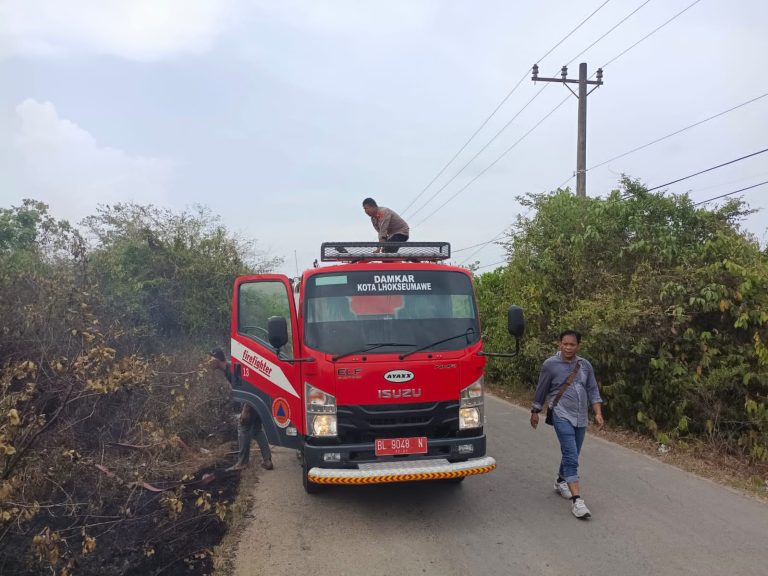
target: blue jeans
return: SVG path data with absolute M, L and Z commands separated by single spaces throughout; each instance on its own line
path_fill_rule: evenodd
M 580 452 L 586 433 L 586 427 L 575 427 L 566 419 L 553 414 L 553 419 L 554 427 L 560 446 L 562 456 L 559 471 L 559 476 L 567 482 L 571 483 L 579 481 L 578 468 L 578 461 Z

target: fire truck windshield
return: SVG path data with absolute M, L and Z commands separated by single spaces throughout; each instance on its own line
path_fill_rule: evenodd
M 331 272 L 314 275 L 310 278 L 306 290 L 304 317 L 305 327 L 305 341 L 308 347 L 327 353 L 348 355 L 349 351 L 364 348 L 364 343 L 388 343 L 368 351 L 376 354 L 401 353 L 417 349 L 441 351 L 462 349 L 479 339 L 479 327 L 473 289 L 469 277 L 460 272 L 445 270 L 372 270 L 339 273 Z M 466 335 L 466 338 L 446 338 L 456 334 Z

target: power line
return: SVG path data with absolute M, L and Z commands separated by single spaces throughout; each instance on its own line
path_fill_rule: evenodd
M 702 0 L 696 0 L 688 6 L 673 16 L 636 42 L 603 65 L 602 68 L 606 68 L 607 66 L 615 61 L 649 37 L 668 24 L 677 18 L 696 4 Z
M 499 157 L 465 185 L 461 188 L 445 202 L 442 204 L 428 216 L 414 226 L 419 226 L 434 215 L 478 179 L 483 175 L 517 145 L 554 112 L 567 101 L 567 97 L 562 101 L 530 130 L 525 134 L 510 147 L 502 153 Z M 645 36 L 628 48 L 623 51 L 612 59 L 608 61 L 609 64 L 613 62 L 623 55 L 625 54 L 638 45 L 643 41 L 673 21 L 694 5 L 701 0 L 695 0 L 691 5 L 679 12 L 657 27 Z M 586 49 L 577 55 L 576 58 L 588 49 L 595 45 L 600 40 L 644 6 L 651 0 L 647 0 L 633 11 L 621 20 L 618 24 L 613 27 L 594 42 Z M 436 196 L 440 192 L 458 176 L 457 173 L 448 183 L 439 190 L 425 203 L 413 215 L 417 213 L 432 201 Z M 526 108 L 544 89 L 543 87 L 526 105 Z M 509 125 L 510 121 L 494 137 L 491 141 L 492 141 Z M 561 184 L 558 188 L 569 181 L 573 177 L 571 176 Z M 459 173 L 465 169 L 469 163 L 467 163 L 460 171 Z M 479 153 L 470 160 L 470 164 L 479 154 Z M 587 169 L 587 171 L 598 166 L 603 165 L 601 164 Z M 618 158 L 618 157 L 604 162 L 606 163 Z M 480 151 L 485 150 L 490 142 Z M 710 119 L 708 119 L 699 123 L 707 122 Z M 719 115 L 729 112 L 727 110 Z M 748 102 L 741 105 L 746 105 Z M 624 155 L 631 153 L 631 151 Z M 693 127 L 691 126 L 685 129 Z
M 462 265 L 472 260 L 473 257 L 480 252 L 483 248 L 481 247 L 459 263 Z
M 527 77 L 530 70 L 529 68 L 512 89 L 502 100 L 493 111 L 481 124 L 470 137 L 454 155 L 419 193 L 408 205 L 402 212 L 403 216 L 410 208 L 431 186 L 445 171 L 466 148 L 497 112 Z
M 768 180 L 765 181 L 724 194 L 713 197 L 693 204 L 694 206 L 698 206 L 712 201 L 726 197 L 755 188 L 768 184 Z M 479 266 L 476 270 L 487 268 L 501 264 L 507 263 L 507 260 L 505 259 L 487 265 Z
M 577 174 L 577 188 L 576 192 L 578 196 L 586 196 L 586 108 L 586 98 L 594 89 L 586 91 L 586 84 L 595 84 L 598 88 L 602 83 L 603 67 L 596 69 L 597 81 L 591 80 L 595 73 L 586 78 L 586 62 L 580 65 L 579 95 L 569 88 L 566 83 L 578 83 L 574 80 L 568 80 L 566 76 L 567 66 L 577 59 L 650 2 L 650 0 L 646 0 L 601 36 L 584 49 L 567 63 L 562 69 L 562 78 L 538 78 L 538 66 L 533 66 L 533 81 L 541 80 L 548 82 L 562 82 L 576 95 L 579 101 L 578 112 L 578 133 Z M 673 20 L 678 14 L 656 29 L 657 30 Z M 572 177 L 568 177 L 558 188 L 569 181 Z M 641 41 L 624 51 L 629 51 Z M 653 30 L 646 38 L 657 31 Z
M 674 184 L 704 173 L 729 165 L 737 162 L 763 153 L 768 152 L 768 148 L 737 158 L 728 162 L 723 163 L 695 173 L 652 188 L 648 188 L 647 191 L 649 192 Z
M 543 91 L 547 87 L 545 85 L 516 113 L 514 117 L 507 122 L 465 165 L 435 192 L 414 212 L 409 217 L 413 217 L 426 207 L 461 174 L 464 170 L 488 148 L 509 126 Z M 569 61 L 566 66 L 571 63 L 617 28 L 647 4 L 651 1 L 646 0 L 643 3 L 623 18 L 621 20 Z
M 578 58 L 603 39 L 614 30 L 622 24 L 647 4 L 652 0 L 647 0 L 636 8 L 611 28 L 596 40 L 571 59 L 566 65 L 567 66 Z
M 617 27 L 633 15 L 647 4 L 651 0 L 647 0 L 626 16 L 618 23 L 586 48 L 571 60 L 566 66 L 583 54 L 611 32 Z M 644 40 L 669 23 L 680 15 L 694 4 L 701 0 L 696 0 L 694 3 L 684 10 L 674 16 L 648 34 L 640 40 L 609 61 L 609 62 L 601 67 L 599 68 L 603 69 L 609 64 L 617 59 L 624 54 L 632 49 Z M 559 189 L 575 176 L 570 176 L 557 187 Z M 594 73 L 589 77 L 590 79 L 594 76 L 596 72 L 592 72 Z
M 460 265 L 465 263 L 473 257 L 485 246 L 489 244 L 495 240 L 500 238 L 507 230 L 512 224 L 508 224 L 492 239 L 476 246 L 483 246 L 472 254 L 461 262 Z M 522 217 L 524 219 L 528 217 L 530 213 L 534 208 L 530 206 Z
M 636 42 L 606 62 L 601 68 L 605 69 L 608 66 L 633 49 L 645 40 L 672 22 L 700 1 L 701 0 L 695 0 L 695 1 L 683 9 L 655 28 Z M 575 175 L 570 176 L 556 187 L 559 189 L 570 181 Z
M 710 198 L 693 204 L 694 206 L 698 206 L 712 201 L 726 197 L 748 190 L 767 184 L 768 184 L 768 180 L 767 180 L 760 183 L 750 186 L 731 192 Z
M 459 249 L 454 250 L 450 251 L 454 254 L 466 251 L 479 246 L 485 246 L 491 243 L 500 237 L 503 233 L 503 231 L 489 240 L 483 242 Z M 505 229 L 506 231 L 506 226 Z
M 768 171 L 761 171 L 758 173 L 752 174 L 733 179 L 731 179 L 706 186 L 696 186 L 696 192 L 701 192 L 733 185 L 739 184 L 751 179 L 768 176 Z M 693 192 L 693 188 L 686 191 L 689 192 Z
M 480 248 L 463 260 L 460 264 L 463 264 L 469 260 L 477 254 L 484 247 L 488 245 L 503 236 L 504 234 L 511 225 L 512 224 L 508 224 L 495 236 L 491 239 L 487 241 L 467 248 L 472 248 L 480 246 Z M 523 218 L 527 218 L 530 212 L 534 209 L 530 206 L 523 216 Z
M 505 260 L 500 260 L 502 261 L 498 261 L 491 264 L 489 264 L 482 266 L 480 266 L 476 269 L 478 270 L 501 264 L 507 263 L 507 261 Z
M 404 215 L 410 208 L 431 186 L 466 148 L 478 134 L 495 115 L 527 77 L 532 68 L 528 68 L 520 79 L 515 85 L 506 95 L 491 113 L 481 124 L 470 137 L 447 163 L 442 168 L 438 173 L 421 191 L 408 205 L 402 212 Z M 537 62 L 543 60 L 548 56 L 567 39 L 589 20 L 611 0 L 606 0 L 544 54 Z
M 460 264 L 463 264 L 469 261 L 476 255 L 493 242 L 499 240 L 507 229 L 507 226 L 498 235 L 491 240 L 483 244 L 463 260 Z
M 647 4 L 651 0 L 648 0 L 639 6 L 610 29 L 576 56 L 568 62 L 569 64 L 606 36 L 629 18 Z M 433 215 L 457 195 L 481 176 L 492 166 L 502 158 L 512 148 L 518 144 L 522 138 L 511 147 L 511 148 L 507 150 L 489 166 L 477 176 L 461 189 L 429 216 L 421 221 L 417 226 L 425 221 Z M 620 54 L 612 59 L 611 62 L 615 60 L 620 56 L 632 49 L 642 41 L 672 21 L 686 10 L 683 10 L 652 31 L 642 39 L 629 48 L 625 50 Z M 565 103 L 567 97 L 562 101 L 533 128 L 535 128 L 552 113 Z M 533 99 L 526 104 L 526 108 L 544 89 L 543 87 L 534 97 Z M 437 195 L 435 194 L 419 209 L 423 208 Z M 574 176 L 571 176 L 562 183 L 558 188 L 569 181 Z M 595 72 L 588 78 L 591 78 L 597 73 Z M 530 131 L 523 136 L 523 138 L 530 133 Z M 493 138 L 495 139 L 500 133 L 500 132 Z M 509 122 L 502 130 L 508 126 Z M 466 168 L 466 164 L 462 169 Z
M 768 96 L 768 91 L 766 93 L 735 106 L 690 125 L 685 127 L 638 147 L 599 163 L 592 166 L 586 170 L 592 170 L 599 167 L 655 144 L 700 125 L 738 109 L 754 102 Z
M 433 216 L 483 175 L 496 164 L 522 141 L 568 100 L 571 96 L 566 96 L 560 103 L 542 118 L 530 129 L 490 164 L 479 173 L 475 177 L 462 187 L 428 216 L 420 221 L 416 226 L 420 225 Z
M 588 16 L 583 20 L 564 37 L 536 62 L 541 61 L 548 56 L 568 38 L 597 13 L 601 9 L 611 0 L 606 0 Z M 530 71 L 530 67 L 526 72 L 526 76 Z
M 560 189 L 566 184 L 573 178 L 574 178 L 575 174 L 573 175 L 568 177 L 568 178 L 558 185 L 556 189 Z
M 567 77 L 567 66 L 562 66 L 561 77 L 557 78 L 538 77 L 538 66 L 534 64 L 532 80 L 535 83 L 539 81 L 561 83 L 578 99 L 577 116 L 577 176 L 576 195 L 582 197 L 586 197 L 586 135 L 587 113 L 587 97 L 596 89 L 603 85 L 602 77 L 603 69 L 596 70 L 597 80 L 592 80 L 587 75 L 587 62 L 582 62 L 579 66 L 578 79 Z M 567 85 L 572 83 L 578 85 L 578 93 Z M 594 85 L 592 89 L 588 91 L 588 85 Z
M 712 201 L 726 197 L 755 188 L 768 184 L 768 180 L 765 181 L 724 194 L 713 197 L 693 204 L 694 206 L 698 206 Z M 476 270 L 487 268 L 501 264 L 507 263 L 507 260 L 505 259 L 487 265 L 479 266 Z
M 446 188 L 483 152 L 506 130 L 509 126 L 543 91 L 549 85 L 545 85 L 494 135 L 469 161 L 465 163 L 459 171 L 455 174 L 424 203 L 414 213 L 409 216 L 413 217 L 423 209 L 438 195 Z

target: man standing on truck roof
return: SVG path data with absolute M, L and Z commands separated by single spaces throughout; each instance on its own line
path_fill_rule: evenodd
M 362 204 L 365 212 L 371 219 L 372 224 L 378 235 L 378 242 L 406 242 L 409 238 L 409 226 L 397 213 L 388 208 L 378 206 L 375 200 L 369 197 L 364 199 Z M 397 252 L 397 248 L 390 248 L 382 249 L 383 252 L 390 253 Z

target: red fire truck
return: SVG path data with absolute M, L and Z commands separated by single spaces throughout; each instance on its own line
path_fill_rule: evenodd
M 466 476 L 493 471 L 496 461 L 485 453 L 483 374 L 487 353 L 482 351 L 481 329 L 470 271 L 440 263 L 450 257 L 450 244 L 425 242 L 391 243 L 338 242 L 321 245 L 321 261 L 334 263 L 308 270 L 293 282 L 284 275 L 268 274 L 239 277 L 234 285 L 231 337 L 233 397 L 252 405 L 260 416 L 270 443 L 296 449 L 301 461 L 303 484 L 306 492 L 316 492 L 323 484 L 361 484 L 437 479 L 461 482 Z M 508 312 L 508 330 L 518 340 L 525 329 L 522 309 L 513 305 Z

